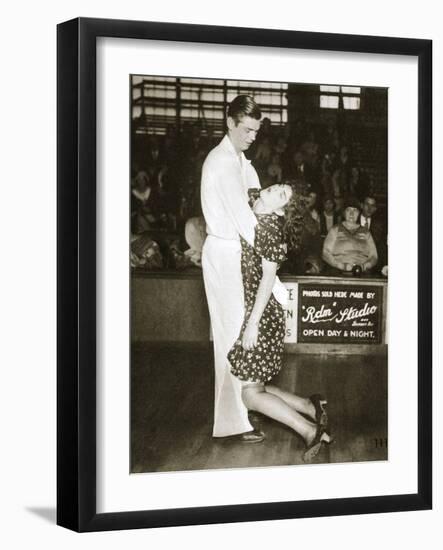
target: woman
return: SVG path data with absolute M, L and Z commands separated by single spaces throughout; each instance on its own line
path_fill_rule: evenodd
M 323 258 L 325 262 L 347 274 L 355 272 L 366 272 L 376 265 L 378 258 L 376 247 L 370 232 L 366 227 L 361 226 L 359 222 L 360 204 L 356 199 L 351 197 L 344 200 L 343 209 L 344 220 L 330 229 L 325 239 L 323 247 Z
M 238 338 L 228 355 L 232 374 L 242 381 L 242 398 L 247 408 L 261 413 L 285 424 L 290 427 L 304 439 L 306 448 L 303 458 L 305 462 L 311 461 L 318 453 L 323 443 L 328 443 L 332 440 L 326 431 L 327 417 L 325 409 L 326 401 L 319 395 L 303 398 L 269 384 L 270 380 L 281 370 L 284 345 L 285 321 L 283 308 L 271 294 L 279 265 L 285 258 L 286 246 L 293 247 L 297 246 L 302 227 L 298 204 L 298 198 L 289 184 L 277 184 L 262 190 L 252 190 L 253 209 L 258 221 L 255 232 L 254 249 L 241 239 L 242 251 L 241 264 L 245 297 L 245 318 Z

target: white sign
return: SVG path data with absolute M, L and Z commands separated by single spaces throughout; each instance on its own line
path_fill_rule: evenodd
M 297 309 L 298 301 L 298 283 L 294 282 L 283 282 L 288 292 L 288 301 L 285 307 L 286 328 L 285 339 L 285 343 L 297 343 L 297 323 L 298 307 Z

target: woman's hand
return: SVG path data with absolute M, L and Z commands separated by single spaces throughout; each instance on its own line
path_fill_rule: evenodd
M 346 262 L 352 265 L 358 264 L 360 265 L 364 263 L 368 258 L 369 257 L 365 254 L 357 251 L 353 251 L 352 254 L 348 254 L 346 257 Z
M 251 350 L 257 346 L 258 340 L 258 323 L 248 322 L 244 331 L 242 339 L 242 345 L 243 349 L 247 350 Z

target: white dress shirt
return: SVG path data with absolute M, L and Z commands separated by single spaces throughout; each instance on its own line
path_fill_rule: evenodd
M 250 161 L 245 157 L 243 153 L 237 154 L 227 134 L 220 143 L 208 155 L 202 167 L 202 178 L 201 195 L 202 207 L 207 226 L 207 234 L 223 239 L 238 240 L 240 234 L 249 244 L 254 245 L 254 228 L 258 221 L 248 205 L 248 188 L 260 188 L 258 176 Z
M 360 222 L 361 226 L 365 227 L 368 229 L 370 229 L 371 221 L 371 217 L 365 217 L 362 213 L 360 217 Z

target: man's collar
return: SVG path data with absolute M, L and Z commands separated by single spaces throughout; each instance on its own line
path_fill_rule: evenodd
M 251 163 L 251 161 L 245 157 L 244 153 L 240 151 L 240 154 L 237 153 L 228 134 L 226 134 L 222 140 L 221 139 L 220 145 L 223 149 L 231 153 L 237 157 L 235 158 L 241 158 L 242 163 L 246 161 L 247 163 Z
M 220 144 L 224 149 L 233 153 L 236 154 L 235 148 L 234 147 L 230 139 L 228 134 L 225 134 L 225 135 L 221 141 Z

